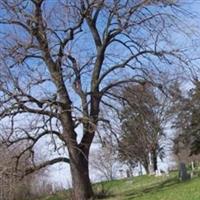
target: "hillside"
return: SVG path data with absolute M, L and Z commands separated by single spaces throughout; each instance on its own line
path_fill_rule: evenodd
M 114 181 L 99 183 L 93 186 L 96 192 L 102 195 L 104 193 L 110 197 L 101 199 L 112 200 L 200 200 L 200 178 L 194 178 L 191 180 L 184 182 L 179 181 L 176 174 L 172 174 L 168 177 L 159 177 L 147 176 L 135 177 L 131 179 L 116 180 Z M 58 193 L 53 196 L 47 197 L 41 200 L 66 200 L 66 193 Z

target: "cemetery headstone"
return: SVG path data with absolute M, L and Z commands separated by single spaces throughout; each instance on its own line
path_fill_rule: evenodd
M 187 173 L 187 169 L 186 168 L 185 163 L 181 162 L 179 165 L 179 178 L 182 182 L 183 181 L 190 179 L 190 175 Z
M 159 169 L 157 170 L 156 171 L 155 176 L 162 176 L 161 170 Z

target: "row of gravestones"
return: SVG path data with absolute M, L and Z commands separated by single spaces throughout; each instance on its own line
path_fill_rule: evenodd
M 188 174 L 187 169 L 185 163 L 181 162 L 179 164 L 179 179 L 182 181 L 188 180 L 192 177 L 190 176 L 192 175 Z M 160 170 L 155 170 L 157 171 L 153 173 L 152 171 L 152 174 L 150 170 L 150 174 L 157 176 L 161 176 L 164 175 L 168 176 L 169 174 L 168 170 L 167 172 L 164 172 Z M 126 171 L 127 175 L 127 177 L 130 177 L 131 175 L 130 176 L 129 171 Z M 119 170 L 121 175 L 122 177 L 122 169 Z
M 187 169 L 185 163 L 181 162 L 180 161 L 179 168 L 179 179 L 182 181 L 188 180 L 192 177 L 191 176 L 187 171 Z M 162 176 L 163 174 L 161 170 L 156 170 L 156 172 L 151 173 L 156 176 Z M 168 175 L 170 173 L 166 172 L 165 171 L 164 175 Z

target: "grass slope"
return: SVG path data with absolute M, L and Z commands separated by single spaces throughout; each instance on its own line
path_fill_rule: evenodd
M 137 177 L 130 179 L 117 180 L 108 182 L 105 182 L 94 185 L 94 189 L 97 190 L 102 187 L 109 192 L 111 196 L 105 200 L 200 200 L 200 178 L 195 178 L 191 180 L 184 182 L 180 182 L 175 174 L 172 174 L 168 177 L 163 177 L 143 176 Z M 64 193 L 60 193 L 52 196 L 41 200 L 66 200 L 66 197 Z

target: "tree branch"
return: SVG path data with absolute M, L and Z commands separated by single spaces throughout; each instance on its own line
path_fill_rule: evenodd
M 38 165 L 37 166 L 26 169 L 24 174 L 23 177 L 34 172 L 46 167 L 60 162 L 68 163 L 69 165 L 70 161 L 68 158 L 64 157 L 58 157 L 60 158 L 55 158 L 51 160 L 47 161 L 45 161 L 45 162 Z

